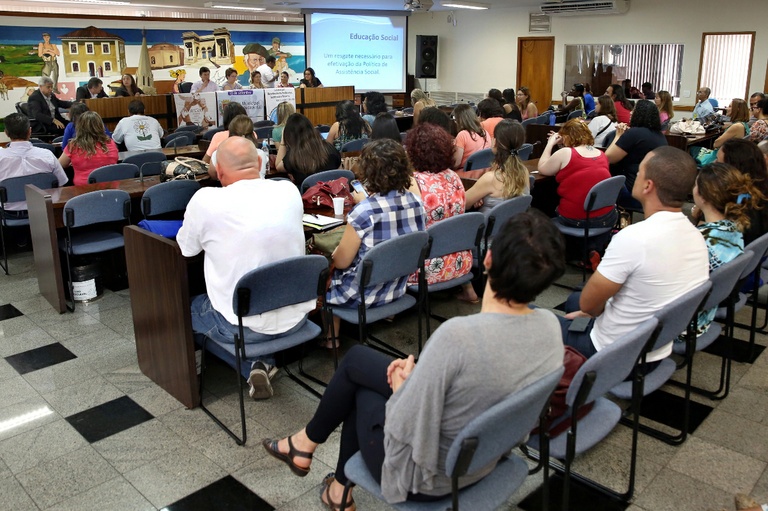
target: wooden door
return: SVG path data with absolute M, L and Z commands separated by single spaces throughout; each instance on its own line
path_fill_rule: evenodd
M 531 93 L 531 99 L 536 105 L 540 113 L 546 110 L 551 103 L 552 99 L 554 46 L 555 42 L 554 37 L 519 37 L 518 42 L 517 77 L 516 85 L 518 89 L 523 86 L 528 87 Z

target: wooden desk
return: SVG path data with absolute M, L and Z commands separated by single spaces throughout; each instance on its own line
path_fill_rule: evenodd
M 66 311 L 66 303 L 64 297 L 64 283 L 59 248 L 59 236 L 58 229 L 64 228 L 63 217 L 63 209 L 66 202 L 73 197 L 94 191 L 112 189 L 119 189 L 128 192 L 132 199 L 139 199 L 149 187 L 159 183 L 159 176 L 152 176 L 144 179 L 143 183 L 136 179 L 43 190 L 31 185 L 26 185 L 26 200 L 27 200 L 35 266 L 38 277 L 38 284 L 40 292 L 59 314 Z
M 102 118 L 106 127 L 112 131 L 120 120 L 130 115 L 128 111 L 128 104 L 135 99 L 139 99 L 145 104 L 145 115 L 156 118 L 164 129 L 168 131 L 175 129 L 177 122 L 172 94 L 165 94 L 163 95 L 132 97 L 115 97 L 92 99 L 87 99 L 84 101 L 90 110 L 98 112 Z
M 405 115 L 395 115 L 394 117 L 396 121 L 398 128 L 401 133 L 405 132 L 412 128 L 413 124 L 413 114 L 407 114 Z
M 131 304 L 138 363 L 142 372 L 188 408 L 196 408 L 200 403 L 198 380 L 196 372 L 195 353 L 190 311 L 190 281 L 188 264 L 196 260 L 202 262 L 202 257 L 188 259 L 183 256 L 176 242 L 144 230 L 136 226 L 128 226 L 124 228 L 126 260 L 130 288 Z
M 674 134 L 668 132 L 664 132 L 669 146 L 676 147 L 686 152 L 693 146 L 702 146 L 711 148 L 714 141 L 717 138 L 722 134 L 722 130 L 716 130 L 700 135 L 694 135 L 690 136 Z
M 201 159 L 205 152 L 199 145 L 189 145 L 187 146 L 175 147 L 170 147 L 159 149 L 161 151 L 165 154 L 166 158 L 170 160 L 178 156 L 183 156 Z M 126 157 L 151 151 L 123 151 L 118 153 L 118 162 L 122 162 Z M 150 150 L 154 152 L 159 150 Z
M 541 142 L 537 145 L 534 145 L 529 161 L 532 159 L 538 159 L 542 154 L 547 142 L 550 131 L 558 132 L 562 126 L 562 124 L 556 124 L 553 126 L 546 124 L 547 125 L 533 124 L 529 124 L 525 126 L 526 133 L 525 142 L 531 144 L 536 144 L 536 142 Z
M 313 126 L 323 124 L 332 125 L 335 121 L 335 110 L 338 103 L 343 100 L 350 100 L 354 101 L 355 92 L 353 86 L 345 86 L 341 87 L 303 88 L 295 88 L 296 107 L 296 111 L 303 114 L 312 122 Z

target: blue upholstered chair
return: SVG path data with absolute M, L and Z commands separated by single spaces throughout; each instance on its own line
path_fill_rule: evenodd
M 164 138 L 165 142 L 164 147 L 167 147 L 193 145 L 195 141 L 196 136 L 194 132 L 190 131 L 183 130 L 167 134 Z M 175 143 L 173 144 L 170 143 L 175 141 Z
M 486 168 L 490 167 L 494 157 L 493 151 L 490 149 L 483 149 L 475 152 L 470 155 L 465 163 L 464 170 L 466 172 L 473 170 Z
M 576 118 L 580 118 L 584 116 L 584 114 L 583 110 L 579 109 L 577 109 L 570 113 L 567 118 L 569 120 Z
M 159 175 L 161 171 L 161 163 L 167 160 L 165 154 L 161 151 L 149 151 L 145 152 L 139 153 L 130 156 L 124 159 L 122 163 L 132 163 L 139 167 L 140 175 L 143 177 L 153 175 Z
M 197 181 L 191 180 L 175 180 L 155 185 L 147 189 L 142 197 L 141 206 L 142 212 L 145 218 L 149 218 L 174 212 L 183 212 L 191 198 L 199 190 L 200 185 Z
M 307 176 L 301 184 L 301 192 L 302 194 L 312 186 L 318 182 L 322 181 L 325 182 L 341 178 L 346 178 L 349 183 L 356 178 L 352 171 L 343 169 L 335 169 L 333 170 L 323 171 Z
M 210 141 L 216 133 L 223 131 L 227 130 L 226 129 L 225 127 L 216 127 L 208 129 L 201 137 L 204 140 Z
M 370 139 L 365 138 L 361 138 L 356 140 L 350 141 L 342 145 L 340 152 L 344 153 L 347 152 L 356 152 L 361 151 L 363 147 Z
M 116 164 L 108 165 L 95 169 L 89 174 L 88 179 L 89 184 L 120 180 L 139 178 L 139 168 L 136 164 L 130 163 L 118 163 Z
M 526 143 L 522 145 L 518 151 L 518 156 L 520 160 L 525 161 L 529 159 L 531 154 L 533 150 L 533 145 L 531 144 Z

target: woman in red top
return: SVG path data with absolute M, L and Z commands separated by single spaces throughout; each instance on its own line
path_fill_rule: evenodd
M 630 120 L 631 112 L 633 109 L 633 105 L 626 97 L 624 89 L 618 84 L 613 84 L 607 87 L 605 94 L 614 100 L 618 122 L 622 123 L 629 124 Z
M 565 224 L 574 227 L 583 227 L 586 216 L 584 204 L 587 195 L 593 186 L 610 177 L 608 159 L 602 151 L 593 147 L 594 139 L 589 127 L 579 119 L 573 119 L 565 123 L 559 133 L 554 133 L 550 136 L 538 164 L 540 174 L 557 177 L 559 198 L 558 215 Z M 590 213 L 590 225 L 603 227 L 614 225 L 618 216 L 614 206 L 610 206 Z M 565 149 L 552 153 L 553 147 L 561 142 Z
M 79 116 L 76 123 L 76 136 L 70 140 L 59 160 L 63 168 L 72 165 L 74 172 L 73 185 L 83 185 L 88 183 L 88 176 L 94 170 L 103 166 L 118 163 L 118 151 L 115 142 L 106 135 L 103 121 L 97 112 L 91 111 L 86 111 Z

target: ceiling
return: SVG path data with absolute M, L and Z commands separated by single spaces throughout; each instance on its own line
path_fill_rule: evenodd
M 119 16 L 200 20 L 213 19 L 241 21 L 256 21 L 301 22 L 300 10 L 305 9 L 349 9 L 353 7 L 356 12 L 363 10 L 381 10 L 404 11 L 404 0 L 357 0 L 353 3 L 348 1 L 336 0 L 220 0 L 225 3 L 249 6 L 265 7 L 266 11 L 248 11 L 206 8 L 204 4 L 212 0 L 124 0 L 129 5 L 119 5 L 108 0 L 4 0 L 2 11 L 35 14 L 64 14 L 106 16 Z M 513 7 L 538 7 L 544 0 L 469 0 L 473 2 L 490 5 L 490 9 L 501 9 Z M 449 7 L 441 5 L 451 0 L 420 0 L 425 5 L 433 3 L 428 12 L 459 10 Z

